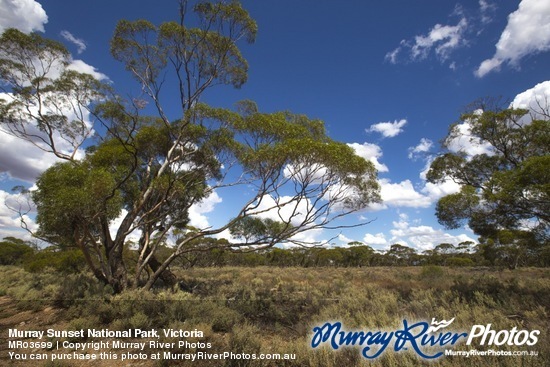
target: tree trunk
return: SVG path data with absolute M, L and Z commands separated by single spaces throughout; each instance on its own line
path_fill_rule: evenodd
M 116 253 L 109 259 L 109 267 L 111 272 L 110 276 L 108 280 L 110 285 L 112 286 L 115 293 L 120 293 L 128 287 L 127 270 L 125 265 L 123 261 L 122 254 Z
M 176 280 L 175 276 L 168 268 L 172 261 L 176 259 L 178 255 L 176 253 L 172 253 L 163 263 L 156 261 L 154 266 L 157 267 L 152 276 L 145 285 L 143 289 L 149 290 L 159 278 L 163 279 L 163 277 L 166 277 L 168 282 L 173 282 L 170 284 L 174 285 Z M 154 267 L 150 265 L 151 269 Z
M 155 278 L 161 279 L 165 285 L 171 287 L 175 285 L 177 279 L 174 273 L 167 268 L 166 268 Z M 155 275 L 161 266 L 161 262 L 156 258 L 154 254 L 148 259 L 147 266 L 151 269 L 153 273 L 153 278 Z M 146 259 L 151 253 L 151 249 L 148 247 L 146 247 L 142 258 Z M 138 284 L 133 285 L 137 287 L 140 285 Z M 154 283 L 157 279 L 152 282 Z M 150 288 L 150 286 L 148 287 L 145 288 Z
M 174 273 L 170 271 L 171 270 L 167 268 L 162 271 L 158 277 L 162 280 L 164 284 L 171 287 L 175 285 L 177 279 L 175 274 Z M 158 271 L 162 264 L 157 260 L 155 256 L 152 256 L 148 264 L 154 274 Z

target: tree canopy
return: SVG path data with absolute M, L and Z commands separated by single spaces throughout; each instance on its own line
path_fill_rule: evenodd
M 475 232 L 485 238 L 508 244 L 513 242 L 509 238 L 514 232 L 525 246 L 525 239 L 530 239 L 532 245 L 548 243 L 550 218 L 550 116 L 543 111 L 538 113 L 522 109 L 506 108 L 481 109 L 477 108 L 461 117 L 461 123 L 452 125 L 443 145 L 446 151 L 432 162 L 426 179 L 431 182 L 440 182 L 449 178 L 461 185 L 460 192 L 442 197 L 436 205 L 436 214 L 440 223 L 449 228 L 457 228 L 466 222 Z M 466 139 L 469 144 L 475 144 L 478 149 L 474 154 L 458 147 L 457 138 Z M 527 237 L 524 232 L 532 234 Z
M 123 64 L 140 86 L 141 95 L 125 99 L 108 84 L 67 68 L 71 57 L 64 46 L 35 34 L 27 35 L 10 28 L 0 38 L 0 76 L 8 98 L 0 99 L 0 120 L 5 130 L 57 156 L 61 160 L 39 176 L 32 198 L 36 205 L 39 230 L 35 235 L 60 247 L 79 247 L 95 276 L 118 291 L 128 286 L 151 287 L 159 278 L 169 283 L 174 280 L 168 265 L 185 253 L 217 249 L 261 249 L 283 243 L 308 244 L 296 236 L 302 232 L 322 228 L 338 228 L 338 219 L 380 200 L 375 168 L 371 163 L 356 155 L 350 147 L 329 138 L 321 121 L 288 112 L 262 113 L 252 101 L 239 102 L 234 110 L 212 107 L 200 101 L 208 89 L 217 85 L 239 87 L 246 82 L 248 66 L 238 47 L 239 42 L 253 42 L 257 31 L 256 23 L 238 2 L 199 2 L 193 5 L 180 1 L 179 21 L 167 22 L 157 26 L 145 20 L 118 22 L 111 44 L 111 55 Z M 216 191 L 243 186 L 250 195 L 236 208 L 226 208 L 229 219 L 218 227 L 198 228 L 189 226 L 189 210 Z M 139 255 L 135 268 L 129 270 L 122 253 L 132 245 Z M 232 233 L 231 241 L 213 241 L 211 236 Z M 158 250 L 168 247 L 170 254 L 159 258 Z M 129 240 L 131 234 L 139 236 L 136 244 Z M 89 144 L 92 133 L 96 143 Z

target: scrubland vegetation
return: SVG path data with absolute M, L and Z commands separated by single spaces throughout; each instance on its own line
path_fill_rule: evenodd
M 337 351 L 328 348 L 310 349 L 312 328 L 328 321 L 341 321 L 348 330 L 394 330 L 403 326 L 403 319 L 414 321 L 455 318 L 452 329 L 469 331 L 473 325 L 491 323 L 493 329 L 540 330 L 539 342 L 533 347 L 502 346 L 502 350 L 538 350 L 537 357 L 443 357 L 429 364 L 436 366 L 547 366 L 550 362 L 550 346 L 548 342 L 550 295 L 550 269 L 525 268 L 512 271 L 487 268 L 453 268 L 428 265 L 416 267 L 373 267 L 355 268 L 239 267 L 172 269 L 180 281 L 176 289 L 159 287 L 150 292 L 142 290 L 128 290 L 115 295 L 110 287 L 102 285 L 89 273 L 61 274 L 50 267 L 39 273 L 30 273 L 17 266 L 1 266 L 0 271 L 0 295 L 15 300 L 17 311 L 30 310 L 38 315 L 46 306 L 59 310 L 59 319 L 52 324 L 17 326 L 24 329 L 49 328 L 61 329 L 104 328 L 121 331 L 130 328 L 168 328 L 205 331 L 200 341 L 211 343 L 213 351 L 240 353 L 295 353 L 297 359 L 276 362 L 256 360 L 194 361 L 146 361 L 153 366 L 361 366 L 414 366 L 428 363 L 411 352 L 389 350 L 375 361 L 367 362 L 361 357 L 358 348 L 347 347 Z M 468 350 L 473 347 L 461 344 L 452 348 Z M 3 365 L 10 363 L 2 352 Z M 72 366 L 67 363 L 55 366 Z M 54 366 L 51 362 L 42 365 Z

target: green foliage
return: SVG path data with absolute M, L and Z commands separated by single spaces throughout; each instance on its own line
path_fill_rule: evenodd
M 438 201 L 436 205 L 436 215 L 439 222 L 449 228 L 455 229 L 460 227 L 464 219 L 466 219 L 473 215 L 472 212 L 472 208 L 475 208 L 479 203 L 479 198 L 476 194 L 476 189 L 472 186 L 463 186 L 460 192 L 445 196 Z
M 254 242 L 263 238 L 274 239 L 276 240 L 278 236 L 284 236 L 284 232 L 288 229 L 284 227 L 292 227 L 285 223 L 276 221 L 269 218 L 264 219 L 256 217 L 244 217 L 234 222 L 234 223 L 230 228 L 230 232 L 232 236 L 244 238 L 246 242 Z
M 34 253 L 34 249 L 28 244 L 24 241 L 16 238 L 11 237 L 7 237 L 2 241 L 0 243 L 0 265 L 13 265 L 22 263 L 26 258 L 30 256 Z
M 58 287 L 52 295 L 52 301 L 55 306 L 63 308 L 70 308 L 79 309 L 81 306 L 80 313 L 84 314 L 88 313 L 88 308 L 94 308 L 93 314 L 100 316 L 101 319 L 108 319 L 111 317 L 101 314 L 101 307 L 96 304 L 86 304 L 90 299 L 103 300 L 108 299 L 112 293 L 112 289 L 98 282 L 88 274 L 84 273 L 72 274 L 64 274 L 62 269 L 55 269 L 65 276 L 57 283 Z
M 176 66 L 176 73 L 183 84 L 187 77 L 183 75 L 182 67 L 197 77 L 192 83 L 187 79 L 186 96 L 190 105 L 197 100 L 203 89 L 214 81 L 239 87 L 246 82 L 248 65 L 236 45 L 236 41 L 244 37 L 251 44 L 255 38 L 257 27 L 255 22 L 238 2 L 218 3 L 199 2 L 193 9 L 200 21 L 201 27 L 189 28 L 181 22 L 165 22 L 158 27 L 145 20 L 129 21 L 123 20 L 118 23 L 111 44 L 111 53 L 115 59 L 124 63 L 126 67 L 141 83 L 148 84 L 153 82 L 169 63 Z
M 428 279 L 429 280 L 434 280 L 444 276 L 445 273 L 442 267 L 435 265 L 425 265 L 427 266 L 423 266 L 420 274 L 420 278 L 424 280 Z
M 344 256 L 345 260 L 344 260 L 347 266 L 369 266 L 374 253 L 374 250 L 369 246 L 362 245 L 359 245 L 348 248 Z
M 78 149 L 93 131 L 83 113 L 77 112 L 86 110 L 93 101 L 103 97 L 107 87 L 90 75 L 66 69 L 71 61 L 71 56 L 65 47 L 58 42 L 44 38 L 37 33 L 25 34 L 15 29 L 7 29 L 0 37 L 0 81 L 8 92 L 9 97 L 0 98 L 0 120 L 3 127 L 12 134 L 27 141 L 41 149 L 65 160 L 73 159 Z M 57 139 L 63 140 L 65 145 L 62 150 Z
M 60 250 L 52 248 L 47 248 L 35 253 L 32 257 L 29 257 L 24 261 L 23 266 L 27 271 L 35 273 L 42 272 L 45 268 L 50 267 L 62 273 L 77 273 L 82 271 L 85 269 L 86 265 L 82 252 L 77 249 Z
M 396 246 L 384 253 L 375 252 L 370 246 L 358 245 L 347 248 L 342 247 L 332 248 L 293 248 L 287 249 L 273 248 L 255 252 L 241 251 L 218 248 L 208 252 L 181 257 L 177 263 L 185 268 L 200 267 L 219 267 L 223 266 L 254 267 L 265 265 L 283 267 L 364 267 L 387 266 L 415 266 L 426 265 L 459 267 L 472 266 L 496 266 L 513 268 L 531 266 L 548 266 L 550 253 L 548 247 L 538 245 L 531 234 L 527 232 L 518 232 L 502 231 L 498 241 L 481 237 L 481 242 L 474 247 L 472 243 L 460 244 L 456 247 L 450 244 L 439 244 L 435 249 L 417 253 L 412 248 Z M 168 248 L 163 256 L 159 253 L 160 259 L 170 253 Z M 135 253 L 129 254 L 135 258 Z
M 416 261 L 418 256 L 413 248 L 404 245 L 398 244 L 394 244 L 390 246 L 390 250 L 386 252 L 386 256 L 390 259 L 392 265 L 412 265 Z
M 13 28 L 4 31 L 0 38 L 0 52 L 3 56 L 0 60 L 0 77 L 16 86 L 20 86 L 24 84 L 24 80 L 36 80 L 36 82 L 44 82 L 47 74 L 50 68 L 55 66 L 55 61 L 67 62 L 70 56 L 68 51 L 61 43 L 41 37 L 38 33 L 32 33 L 28 35 Z M 40 75 L 36 71 L 30 60 L 34 57 L 40 60 L 49 61 L 44 63 L 45 68 Z M 31 92 L 31 88 L 21 89 L 17 91 L 26 92 Z M 8 59 L 7 55 L 11 55 Z
M 33 199 L 36 204 L 38 213 L 36 220 L 40 227 L 40 236 L 47 238 L 60 245 L 67 245 L 72 243 L 75 237 L 84 232 L 87 227 L 97 226 L 97 218 L 102 218 L 109 221 L 117 217 L 121 210 L 122 199 L 119 193 L 115 190 L 117 183 L 110 173 L 104 169 L 92 167 L 85 162 L 81 163 L 66 162 L 68 163 L 59 163 L 46 170 L 39 178 L 36 184 L 38 188 L 33 194 Z
M 454 280 L 451 290 L 457 294 L 464 302 L 473 302 L 480 293 L 489 298 L 497 304 L 511 311 L 520 305 L 524 305 L 530 308 L 536 308 L 536 304 L 550 302 L 550 294 L 549 290 L 546 286 L 536 289 L 548 279 L 535 279 L 531 282 L 524 279 L 520 282 L 520 278 L 516 276 L 504 280 L 492 275 L 491 276 L 477 277 L 473 279 L 459 278 Z
M 257 326 L 249 324 L 244 324 L 234 328 L 234 329 L 229 342 L 230 349 L 236 353 L 242 353 L 257 354 L 261 353 L 261 342 L 256 336 L 262 332 Z M 245 367 L 258 366 L 259 364 L 252 359 L 246 360 L 247 359 L 239 361 L 231 361 L 228 365 L 228 367 Z
M 447 265 L 453 267 L 473 266 L 475 265 L 472 259 L 468 258 L 460 257 L 451 257 L 447 259 Z
M 245 170 L 256 177 L 264 177 L 270 185 L 279 185 L 282 173 L 291 177 L 296 184 L 296 195 L 306 198 L 305 191 L 310 192 L 312 196 L 325 191 L 329 185 L 337 188 L 332 200 L 353 210 L 365 207 L 368 203 L 380 201 L 379 186 L 376 180 L 376 170 L 371 163 L 356 155 L 352 148 L 345 144 L 333 141 L 327 136 L 322 121 L 312 120 L 302 115 L 297 115 L 287 112 L 280 112 L 268 114 L 257 112 L 257 108 L 250 100 L 239 104 L 240 114 L 232 113 L 222 109 L 211 108 L 205 105 L 198 105 L 194 111 L 204 121 L 214 120 L 227 127 L 234 138 L 233 142 L 225 141 L 226 148 L 238 160 Z M 342 187 L 342 191 L 338 193 L 338 187 Z M 315 185 L 317 190 L 310 190 Z
M 548 229 L 550 225 L 550 146 L 550 122 L 545 118 L 526 122 L 528 111 L 516 109 L 493 110 L 478 111 L 463 115 L 462 119 L 470 128 L 470 142 L 484 145 L 489 152 L 469 156 L 464 152 L 452 150 L 454 140 L 462 134 L 459 125 L 453 125 L 443 144 L 449 151 L 436 158 L 432 163 L 426 178 L 431 182 L 440 182 L 449 178 L 462 185 L 461 191 L 441 198 L 436 207 L 436 214 L 440 223 L 449 228 L 458 228 L 466 222 L 477 234 L 495 239 L 501 230 L 519 230 L 528 220 L 534 224 L 532 231 L 540 244 L 548 240 Z

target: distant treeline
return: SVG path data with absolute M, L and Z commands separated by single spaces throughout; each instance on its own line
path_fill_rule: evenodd
M 181 255 L 174 265 L 185 268 L 200 267 L 243 266 L 249 267 L 260 266 L 295 267 L 358 267 L 381 266 L 419 266 L 423 265 L 458 266 L 495 266 L 513 268 L 520 266 L 550 267 L 550 246 L 539 246 L 534 248 L 497 244 L 489 240 L 484 243 L 463 242 L 458 245 L 443 243 L 430 250 L 419 253 L 413 248 L 399 244 L 394 244 L 386 251 L 379 251 L 359 242 L 352 242 L 343 247 L 318 247 L 306 248 L 300 247 L 288 249 L 275 248 L 259 251 L 243 251 L 235 252 L 230 249 L 218 248 L 202 252 L 193 252 Z M 86 268 L 84 257 L 79 249 L 68 249 L 62 250 L 51 247 L 40 249 L 31 243 L 8 236 L 0 244 L 0 265 L 22 265 L 27 271 L 38 272 L 47 267 L 51 267 L 59 271 L 72 273 L 81 271 Z M 137 260 L 137 251 L 127 250 L 125 254 L 125 261 L 130 265 Z M 161 258 L 170 254 L 170 248 L 166 247 L 158 251 Z
M 427 250 L 420 253 L 410 247 L 399 244 L 393 244 L 388 251 L 378 251 L 367 245 L 352 242 L 345 247 L 322 248 L 324 247 L 283 249 L 275 248 L 258 252 L 233 252 L 228 250 L 216 249 L 206 253 L 195 253 L 181 258 L 178 263 L 184 267 L 241 266 L 260 266 L 335 267 L 403 266 L 439 265 L 444 266 L 498 266 L 512 268 L 523 266 L 546 267 L 550 266 L 550 246 L 542 247 L 535 250 L 497 246 L 492 243 L 479 244 L 475 245 L 470 242 L 463 243 L 456 246 L 445 243 L 438 245 L 432 250 Z

